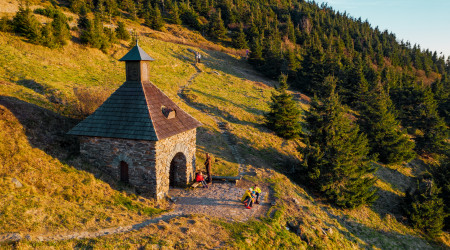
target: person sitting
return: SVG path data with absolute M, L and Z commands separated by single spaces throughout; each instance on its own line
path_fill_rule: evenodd
M 255 204 L 259 204 L 259 198 L 261 194 L 261 190 L 256 183 L 253 188 L 253 190 L 255 193 L 255 198 L 256 196 L 255 203 Z
M 205 180 L 204 179 L 202 172 L 200 172 L 196 174 L 196 179 L 195 177 L 196 182 L 200 182 L 203 186 L 203 188 L 208 188 L 208 186 Z
M 243 202 L 247 209 L 251 209 L 251 208 L 253 205 L 254 196 L 252 192 L 253 192 L 252 188 L 249 188 L 244 194 L 241 200 Z

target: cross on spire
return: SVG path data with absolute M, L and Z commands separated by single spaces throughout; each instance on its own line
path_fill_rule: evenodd
M 133 35 L 136 41 L 136 46 L 138 46 L 138 34 L 135 30 Z

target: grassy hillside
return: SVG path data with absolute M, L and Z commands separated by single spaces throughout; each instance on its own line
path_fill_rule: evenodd
M 198 168 L 202 167 L 203 154 L 210 151 L 214 156 L 213 172 L 218 175 L 236 175 L 238 165 L 220 132 L 216 121 L 225 122 L 238 146 L 246 164 L 256 167 L 257 177 L 248 177 L 248 181 L 270 184 L 276 202 L 266 218 L 245 223 L 231 223 L 203 216 L 180 217 L 133 232 L 94 239 L 42 243 L 21 241 L 18 248 L 48 247 L 110 247 L 151 248 L 156 245 L 178 248 L 212 248 L 216 247 L 247 248 L 305 248 L 309 246 L 328 248 L 433 248 L 419 232 L 407 226 L 398 215 L 395 204 L 403 196 L 413 176 L 420 172 L 419 164 L 386 167 L 381 165 L 378 174 L 381 199 L 372 207 L 365 206 L 354 210 L 341 210 L 328 205 L 282 174 L 265 168 L 285 170 L 295 165 L 301 157 L 296 148 L 303 146 L 300 141 L 286 141 L 276 136 L 263 126 L 263 113 L 268 111 L 268 102 L 275 83 L 260 77 L 239 57 L 209 49 L 226 50 L 208 42 L 190 31 L 174 26 L 166 34 L 127 23 L 147 36 L 140 36 L 140 46 L 156 60 L 150 64 L 150 79 L 181 107 L 205 125 L 198 130 Z M 91 230 L 139 221 L 159 212 L 151 201 L 133 194 L 132 189 L 110 181 L 106 176 L 82 162 L 77 154 L 76 140 L 64 135 L 77 121 L 77 109 L 84 100 L 77 97 L 74 89 L 96 90 L 106 97 L 121 85 L 125 76 L 124 64 L 116 61 L 130 49 L 124 44 L 117 45 L 106 54 L 71 42 L 62 49 L 53 50 L 23 42 L 21 38 L 0 32 L 0 157 L 0 232 L 45 233 L 85 229 Z M 178 95 L 180 88 L 187 84 L 196 71 L 192 64 L 192 54 L 186 50 L 193 44 L 200 44 L 203 56 L 200 72 L 185 91 L 187 103 Z M 24 187 L 16 188 L 12 178 L 21 182 Z M 443 239 L 448 245 L 448 234 L 444 234 Z M 307 108 L 307 104 L 299 103 L 300 107 Z
M 0 195 L 1 199 L 0 206 L 0 234 L 17 232 L 33 235 L 37 233 L 62 232 L 70 230 L 92 230 L 105 227 L 128 224 L 132 221 L 139 221 L 161 212 L 162 210 L 153 208 L 154 204 L 150 200 L 144 199 L 138 200 L 135 195 L 117 191 L 104 182 L 96 178 L 91 173 L 77 169 L 63 162 L 31 144 L 32 138 L 28 139 L 26 133 L 31 137 L 33 131 L 27 131 L 21 122 L 32 122 L 32 126 L 37 127 L 43 124 L 64 122 L 59 116 L 13 98 L 6 98 L 2 96 L 0 102 Z M 36 115 L 29 120 L 19 120 L 11 110 L 18 111 L 18 106 L 34 111 Z M 128 201 L 131 206 L 126 206 Z

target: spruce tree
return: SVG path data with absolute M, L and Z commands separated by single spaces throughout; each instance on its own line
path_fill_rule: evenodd
M 301 131 L 301 124 L 299 123 L 300 115 L 300 111 L 297 106 L 296 102 L 292 99 L 292 95 L 287 92 L 288 85 L 287 84 L 287 75 L 281 75 L 279 79 L 280 86 L 278 88 L 276 93 L 273 93 L 271 98 L 272 102 L 270 105 L 270 112 L 265 114 L 266 122 L 267 127 L 275 132 L 277 135 L 286 139 L 290 139 L 298 137 Z
M 431 178 L 422 176 L 419 182 L 418 179 L 416 190 L 412 194 L 407 192 L 406 203 L 406 211 L 410 220 L 416 229 L 417 228 L 423 230 L 429 237 L 434 238 L 439 236 L 442 232 L 446 215 L 444 211 L 444 204 L 442 198 L 439 197 L 440 189 L 435 184 Z
M 55 38 L 53 34 L 53 29 L 51 24 L 47 23 L 42 28 L 41 32 L 42 36 L 41 41 L 42 45 L 43 45 L 50 48 L 56 48 L 57 46 L 56 41 L 55 43 Z
M 18 11 L 14 17 L 12 22 L 14 31 L 15 32 L 25 37 L 32 43 L 40 44 L 41 34 L 41 26 L 39 22 L 33 14 L 29 7 L 24 8 L 20 6 Z
M 171 22 L 174 24 L 181 25 L 182 21 L 181 22 L 180 15 L 178 5 L 176 2 L 173 5 L 173 7 L 171 15 Z
M 248 62 L 256 66 L 260 66 L 263 62 L 264 60 L 262 50 L 262 46 L 259 37 L 254 37 L 250 45 L 250 52 Z
M 221 16 L 221 10 L 219 9 L 213 14 L 211 23 L 210 24 L 209 34 L 215 39 L 220 39 L 225 38 L 227 31 L 224 25 L 224 23 Z
M 431 88 L 424 87 L 420 101 L 416 107 L 417 127 L 422 131 L 422 135 L 417 136 L 416 140 L 417 144 L 417 148 L 426 152 L 439 154 L 447 152 L 449 149 L 449 144 L 447 140 L 449 132 L 447 127 L 443 119 L 439 115 L 437 109 L 437 103 L 433 95 Z
M 115 30 L 117 38 L 122 40 L 126 40 L 126 41 L 130 39 L 130 35 L 128 31 L 127 31 L 124 23 L 120 21 L 119 20 L 116 30 Z
M 241 22 L 239 29 L 239 33 L 238 31 L 236 35 L 235 33 L 235 36 L 232 42 L 233 42 L 233 46 L 236 48 L 241 49 L 247 48 L 247 43 L 245 34 L 243 30 L 243 26 Z
M 358 121 L 360 123 L 362 130 L 366 133 L 369 140 L 370 150 L 371 155 L 377 155 L 379 160 L 383 163 L 388 164 L 398 164 L 412 159 L 415 155 L 413 149 L 415 144 L 408 137 L 406 133 L 401 129 L 392 110 L 394 110 L 393 105 L 386 92 L 379 83 L 369 94 L 364 103 L 365 105 L 360 110 L 360 117 Z
M 66 17 L 62 12 L 58 10 L 56 16 L 55 14 L 54 19 L 52 22 L 53 32 L 55 39 L 55 41 L 59 46 L 63 46 L 67 44 L 67 40 L 69 40 L 71 36 L 70 32 L 70 28 Z
M 329 97 L 320 102 L 316 99 L 313 100 L 311 107 L 306 116 L 306 128 L 307 130 L 306 141 L 307 146 L 304 150 L 304 160 L 303 165 L 306 169 L 310 181 L 315 188 L 323 193 L 329 200 L 333 201 L 336 205 L 347 208 L 354 208 L 364 204 L 370 204 L 377 198 L 374 184 L 376 179 L 368 175 L 376 170 L 371 164 L 368 155 L 369 152 L 368 141 L 365 135 L 359 132 L 359 128 L 357 124 L 351 121 L 341 103 L 333 85 Z
M 87 8 L 83 5 L 82 5 L 79 12 L 79 17 L 77 23 L 78 28 L 82 30 L 87 29 L 89 24 L 89 20 L 87 16 Z

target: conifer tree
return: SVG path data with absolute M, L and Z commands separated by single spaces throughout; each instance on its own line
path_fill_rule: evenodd
M 87 9 L 84 4 L 80 8 L 78 22 L 77 20 L 77 25 L 79 29 L 84 30 L 82 29 L 87 29 L 89 24 L 89 20 L 87 16 Z
M 130 35 L 128 31 L 127 31 L 124 23 L 120 21 L 119 20 L 116 30 L 115 30 L 117 38 L 123 40 L 128 40 L 130 39 Z
M 29 7 L 24 8 L 20 6 L 18 11 L 14 17 L 12 22 L 14 31 L 15 32 L 25 37 L 32 43 L 39 44 L 41 35 L 41 26 L 39 22 L 33 14 Z
M 422 131 L 422 135 L 421 135 L 416 138 L 417 144 L 417 148 L 424 151 L 432 153 L 438 153 L 438 154 L 446 152 L 449 150 L 449 143 L 447 142 L 448 134 L 448 129 L 443 119 L 439 115 L 437 111 L 437 103 L 433 96 L 431 88 L 424 88 L 423 91 L 421 100 L 415 111 L 416 113 L 418 128 Z
M 368 141 L 365 135 L 359 132 L 359 128 L 357 124 L 351 121 L 344 108 L 340 103 L 338 95 L 335 92 L 335 86 L 332 87 L 329 97 L 320 102 L 316 98 L 312 103 L 311 107 L 306 116 L 306 126 L 308 133 L 306 136 L 306 147 L 304 153 L 304 160 L 303 164 L 308 174 L 309 179 L 316 189 L 322 192 L 330 200 L 339 206 L 349 208 L 354 208 L 364 204 L 371 204 L 377 197 L 375 194 L 377 190 L 373 186 L 376 180 L 368 175 L 376 170 L 371 165 L 368 155 L 369 152 Z
M 417 228 L 423 230 L 429 237 L 434 238 L 438 236 L 442 233 L 442 229 L 444 225 L 444 220 L 446 216 L 444 209 L 444 204 L 442 198 L 439 197 L 440 190 L 429 176 L 426 177 L 422 176 L 420 182 L 418 179 L 416 190 L 411 194 L 407 192 L 406 203 L 406 211 L 410 220 L 416 229 Z
M 254 37 L 250 45 L 249 63 L 250 63 L 256 66 L 260 66 L 264 60 L 262 52 L 262 46 L 259 37 Z
M 53 33 L 53 29 L 51 24 L 47 23 L 42 28 L 41 34 L 42 34 L 41 42 L 42 44 L 43 45 L 50 48 L 54 48 L 57 47 L 57 43 L 56 45 L 55 40 Z
M 414 157 L 414 143 L 410 141 L 406 133 L 400 129 L 399 122 L 397 121 L 393 112 L 394 108 L 387 94 L 384 90 L 380 83 L 370 93 L 360 109 L 360 117 L 359 122 L 363 131 L 366 133 L 369 140 L 370 152 L 373 155 L 377 155 L 379 160 L 383 163 L 388 164 L 395 164 L 410 160 Z
M 301 124 L 299 123 L 300 115 L 300 111 L 297 106 L 296 102 L 292 99 L 292 95 L 287 92 L 288 85 L 287 84 L 287 75 L 281 75 L 279 79 L 280 86 L 277 90 L 277 93 L 273 93 L 271 98 L 272 102 L 270 105 L 270 112 L 265 114 L 266 122 L 267 127 L 275 132 L 277 135 L 286 139 L 290 139 L 298 137 L 301 131 Z
M 220 9 L 216 9 L 218 10 L 213 14 L 211 23 L 210 24 L 209 34 L 215 39 L 220 39 L 225 38 L 227 31 L 224 25 L 224 23 L 221 16 L 221 11 Z
M 182 21 L 181 22 L 180 15 L 178 5 L 175 1 L 175 3 L 173 5 L 171 16 L 171 20 L 173 24 L 181 25 Z
M 69 40 L 71 36 L 69 29 L 69 25 L 66 17 L 62 12 L 58 10 L 57 14 L 54 16 L 54 20 L 52 22 L 53 33 L 55 38 L 55 41 L 58 45 L 63 46 L 67 44 L 67 40 Z
M 162 31 L 164 28 L 164 23 L 163 19 L 161 15 L 161 12 L 157 4 L 155 7 L 150 6 L 145 18 L 145 25 L 155 30 Z
M 288 37 L 291 42 L 295 44 L 296 42 L 296 37 L 295 32 L 294 25 L 290 17 L 290 15 L 287 22 L 288 36 Z
M 242 49 L 247 48 L 247 43 L 245 34 L 243 30 L 243 26 L 241 22 L 239 29 L 239 33 L 238 31 L 233 40 L 233 44 L 235 48 Z
M 441 189 L 441 193 L 439 195 L 442 199 L 444 203 L 444 209 L 447 216 L 444 221 L 444 229 L 448 231 L 450 228 L 450 152 L 448 152 L 443 156 L 441 156 L 440 163 L 439 165 L 434 166 L 432 172 L 434 180 L 436 183 L 437 187 Z
M 162 17 L 160 9 L 158 5 L 154 5 L 156 6 L 153 9 L 153 15 L 151 28 L 159 31 L 163 31 L 164 29 L 164 21 Z

